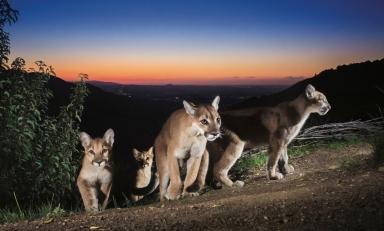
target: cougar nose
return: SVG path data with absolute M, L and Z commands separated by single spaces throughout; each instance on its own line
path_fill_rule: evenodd
M 102 160 L 96 160 L 98 161 L 93 161 L 96 162 L 99 166 L 102 162 Z

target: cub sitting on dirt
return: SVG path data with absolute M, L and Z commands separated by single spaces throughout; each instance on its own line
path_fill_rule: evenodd
M 311 113 L 317 113 L 324 116 L 331 108 L 324 94 L 316 90 L 311 84 L 305 87 L 305 91 L 292 101 L 281 103 L 274 107 L 258 107 L 222 112 L 223 126 L 224 133 L 223 138 L 209 144 L 207 148 L 214 160 L 213 173 L 214 179 L 229 187 L 234 186 L 243 186 L 243 181 L 232 182 L 228 176 L 228 172 L 242 153 L 244 149 L 251 149 L 259 145 L 269 144 L 267 168 L 267 177 L 272 180 L 283 178 L 283 174 L 293 173 L 294 167 L 288 164 L 288 158 L 287 147 L 291 141 L 295 138 Z M 281 172 L 276 172 L 277 164 Z
M 207 140 L 212 141 L 219 137 L 220 133 L 221 120 L 217 110 L 220 98 L 216 96 L 211 105 L 202 105 L 196 106 L 186 101 L 183 101 L 184 109 L 180 109 L 171 114 L 156 139 L 154 147 L 155 152 L 157 169 L 160 180 L 160 200 L 168 199 L 169 200 L 179 199 L 182 183 L 180 175 L 179 165 L 183 160 L 187 160 L 187 168 L 182 195 L 187 195 L 191 196 L 198 195 L 199 187 L 195 187 L 194 183 L 199 172 L 200 176 L 198 180 L 199 186 L 204 183 L 208 162 L 208 154 L 206 151 L 206 146 Z
M 86 211 L 90 211 L 94 212 L 99 211 L 99 192 L 103 193 L 103 201 L 100 209 L 104 210 L 107 205 L 112 185 L 112 168 L 111 161 L 112 149 L 114 141 L 114 132 L 112 129 L 108 129 L 102 138 L 98 138 L 92 139 L 87 133 L 83 132 L 80 133 L 80 139 L 81 143 L 84 148 L 84 155 L 81 168 L 80 173 L 77 179 L 77 183 Z
M 152 174 L 152 167 L 154 155 L 153 152 L 153 146 L 147 151 L 140 152 L 136 149 L 133 149 L 133 157 L 137 160 L 138 164 L 138 170 L 137 170 L 135 186 L 133 194 L 131 196 L 131 200 L 134 202 L 141 200 L 144 196 L 150 194 L 156 189 L 159 184 L 158 176 L 156 172 L 156 174 Z

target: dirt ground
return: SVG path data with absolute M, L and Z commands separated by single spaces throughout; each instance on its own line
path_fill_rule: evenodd
M 210 190 L 198 197 L 184 199 L 177 201 L 161 203 L 159 202 L 147 205 L 123 209 L 112 209 L 93 215 L 83 213 L 52 219 L 45 219 L 1 225 L 0 230 L 384 230 L 384 167 L 372 167 L 371 158 L 371 148 L 367 143 L 351 145 L 342 149 L 321 148 L 308 155 L 290 160 L 296 169 L 295 173 L 279 181 L 267 181 L 264 170 L 253 170 L 244 176 L 246 184 L 243 188 L 224 188 L 220 190 Z

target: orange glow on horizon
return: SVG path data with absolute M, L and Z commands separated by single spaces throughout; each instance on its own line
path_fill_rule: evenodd
M 126 84 L 154 84 L 158 85 L 167 84 L 196 84 L 201 85 L 240 84 L 238 85 L 251 84 L 255 85 L 262 84 L 291 84 L 297 80 L 293 78 L 289 80 L 287 77 L 311 77 L 317 73 L 325 69 L 334 68 L 341 63 L 347 63 L 358 62 L 365 59 L 364 57 L 358 57 L 350 58 L 344 55 L 336 56 L 336 55 L 331 58 L 326 54 L 298 52 L 293 56 L 290 52 L 280 53 L 273 52 L 255 55 L 245 54 L 240 56 L 220 55 L 198 55 L 194 54 L 188 55 L 153 55 L 145 54 L 128 56 L 123 54 L 112 56 L 113 58 L 105 58 L 100 55 L 92 54 L 71 57 L 65 56 L 52 56 L 46 63 L 54 67 L 57 76 L 69 81 L 77 81 L 79 72 L 88 74 L 90 80 L 97 81 L 114 82 Z M 106 57 L 111 57 L 111 55 L 106 54 Z M 27 59 L 27 63 L 33 62 Z
M 313 66 L 309 65 L 305 67 L 288 62 L 271 62 L 267 60 L 257 63 L 249 61 L 230 59 L 214 60 L 210 61 L 202 59 L 159 60 L 161 59 L 148 60 L 110 60 L 107 62 L 94 59 L 92 59 L 71 63 L 58 60 L 52 64 L 55 68 L 57 76 L 65 79 L 71 81 L 77 80 L 78 73 L 87 73 L 92 80 L 115 82 L 130 84 L 164 84 L 173 83 L 177 84 L 190 83 L 212 83 L 216 81 L 225 83 L 228 82 L 234 83 L 234 79 L 243 80 L 245 79 L 264 82 L 269 79 L 276 79 L 291 76 L 307 77 L 311 76 L 315 73 Z

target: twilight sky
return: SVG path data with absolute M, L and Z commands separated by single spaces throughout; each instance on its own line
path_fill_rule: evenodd
M 63 1 L 49 0 L 11 0 L 12 7 L 20 11 L 19 21 L 7 29 L 11 34 L 12 58 L 22 56 L 30 63 L 36 60 L 43 60 L 48 64 L 54 66 L 57 75 L 67 80 L 75 80 L 78 73 L 87 73 L 92 80 L 97 80 L 141 84 L 286 84 L 294 81 L 299 77 L 309 77 L 327 68 L 333 68 L 340 64 L 344 64 L 384 58 L 384 1 L 378 0 L 323 0 L 319 1 L 305 0 L 278 1 L 234 0 L 108 0 L 67 0 Z

